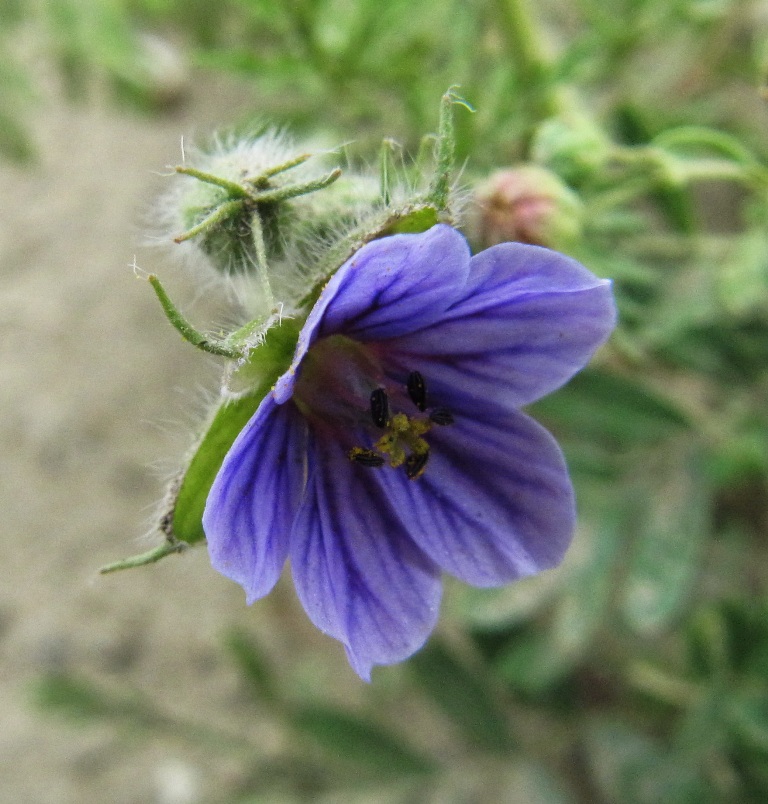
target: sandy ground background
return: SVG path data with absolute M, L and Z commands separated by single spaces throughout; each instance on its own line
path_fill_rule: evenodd
M 146 119 L 88 105 L 74 108 L 49 100 L 36 109 L 30 125 L 40 150 L 38 163 L 28 170 L 0 163 L 0 436 L 3 454 L 0 614 L 0 802 L 39 804 L 227 801 L 252 766 L 249 757 L 193 744 L 181 734 L 153 736 L 105 725 L 73 725 L 34 707 L 32 689 L 41 674 L 59 669 L 82 675 L 112 689 L 139 689 L 173 715 L 223 728 L 263 747 L 266 754 L 279 748 L 279 736 L 255 712 L 221 646 L 222 633 L 237 624 L 267 641 L 299 683 L 322 686 L 322 669 L 289 661 L 298 643 L 303 654 L 325 645 L 303 621 L 285 583 L 272 600 L 246 610 L 240 588 L 213 573 L 201 548 L 146 568 L 100 578 L 97 567 L 153 546 L 146 534 L 155 502 L 163 493 L 162 471 L 184 452 L 190 437 L 182 425 L 194 421 L 203 387 L 216 388 L 216 373 L 208 358 L 182 342 L 165 321 L 147 283 L 136 280 L 129 266 L 135 254 L 141 267 L 161 271 L 174 292 L 191 303 L 193 290 L 180 269 L 163 268 L 158 254 L 141 250 L 140 218 L 165 180 L 158 174 L 179 159 L 181 137 L 204 133 L 244 112 L 241 95 L 229 87 L 207 87 L 171 118 Z M 325 670 L 357 685 L 340 652 Z M 208 323 L 205 305 L 191 307 L 196 321 Z

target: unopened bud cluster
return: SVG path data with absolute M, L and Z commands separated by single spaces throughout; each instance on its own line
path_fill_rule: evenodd
M 177 168 L 173 187 L 160 199 L 157 209 L 164 242 L 171 242 L 187 263 L 203 269 L 209 276 L 233 279 L 248 287 L 242 298 L 260 297 L 251 313 L 267 313 L 274 308 L 297 313 L 319 283 L 327 279 L 362 243 L 391 232 L 422 229 L 440 220 L 451 220 L 452 195 L 441 208 L 426 199 L 424 189 L 416 190 L 410 176 L 388 174 L 385 188 L 381 178 L 338 165 L 337 153 L 300 146 L 276 131 L 267 131 L 255 137 L 219 139 L 209 151 L 191 150 L 185 156 L 184 164 Z
M 208 334 L 197 330 L 176 307 L 157 276 L 148 277 L 169 320 L 186 341 L 205 351 L 234 360 L 225 374 L 227 391 L 235 374 L 245 382 L 244 394 L 264 376 L 261 364 L 270 362 L 269 330 L 292 318 L 294 332 L 306 317 L 326 282 L 357 250 L 370 241 L 390 234 L 425 231 L 439 222 L 455 223 L 455 195 L 449 179 L 454 145 L 451 106 L 462 101 L 450 91 L 442 99 L 438 134 L 434 141 L 434 165 L 425 176 L 421 167 L 393 163 L 393 144 L 388 140 L 382 150 L 379 176 L 340 166 L 334 152 L 299 145 L 271 129 L 254 136 L 232 137 L 216 141 L 210 150 L 189 150 L 182 165 L 175 168 L 174 185 L 159 202 L 157 218 L 164 238 L 189 262 L 203 266 L 209 277 L 224 279 L 235 286 L 247 317 L 245 324 L 231 333 Z

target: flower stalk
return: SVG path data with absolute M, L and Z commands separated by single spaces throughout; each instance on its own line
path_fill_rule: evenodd
M 535 114 L 536 119 L 541 120 L 556 115 L 562 111 L 563 103 L 556 86 L 550 79 L 550 65 L 545 55 L 541 36 L 533 16 L 528 0 L 496 0 L 499 22 L 506 41 L 508 57 L 517 69 L 520 86 L 525 89 L 529 101 Z
M 232 359 L 242 357 L 242 351 L 225 343 L 221 338 L 205 334 L 196 329 L 183 315 L 170 298 L 158 277 L 151 273 L 147 278 L 155 293 L 169 322 L 178 331 L 182 338 L 197 348 L 208 353 Z

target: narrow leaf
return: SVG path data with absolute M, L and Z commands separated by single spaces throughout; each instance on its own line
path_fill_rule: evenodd
M 409 666 L 419 684 L 449 719 L 453 721 L 465 738 L 472 744 L 491 751 L 504 752 L 510 748 L 512 741 L 505 719 L 488 683 L 483 675 L 461 663 L 443 644 L 434 639 L 411 659 Z
M 354 764 L 379 776 L 402 777 L 432 773 L 435 769 L 435 764 L 406 745 L 402 739 L 368 720 L 333 709 L 317 706 L 308 706 L 299 710 L 294 717 L 292 723 L 297 730 L 314 742 L 337 761 Z
M 667 627 L 686 602 L 699 567 L 703 546 L 709 534 L 710 489 L 695 453 L 682 456 L 681 462 L 674 461 L 667 472 L 663 473 L 660 483 L 649 492 L 648 497 L 653 506 L 640 525 L 638 540 L 630 560 L 624 598 L 623 611 L 631 626 L 642 633 L 657 633 Z

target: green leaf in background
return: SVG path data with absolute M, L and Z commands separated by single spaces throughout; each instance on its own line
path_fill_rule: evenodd
M 687 708 L 677 727 L 672 744 L 672 749 L 688 759 L 686 764 L 704 768 L 708 760 L 720 753 L 726 741 L 726 736 L 724 717 L 726 705 L 729 695 L 727 688 L 716 679 L 709 687 L 701 690 Z
M 696 233 L 696 219 L 693 201 L 689 189 L 672 182 L 667 182 L 660 185 L 652 195 L 673 228 L 684 234 L 692 236 Z
M 221 751 L 229 751 L 247 749 L 252 752 L 252 745 L 240 735 L 223 731 L 206 723 L 188 721 L 170 714 L 142 691 L 122 689 L 116 690 L 108 688 L 102 684 L 97 685 L 82 677 L 64 672 L 55 672 L 36 680 L 33 690 L 34 702 L 40 709 L 58 713 L 72 720 L 98 722 L 110 722 L 129 733 L 146 732 L 153 734 L 161 733 Z
M 0 29 L 0 156 L 10 158 L 22 164 L 32 162 L 37 153 L 30 133 L 25 126 L 26 108 L 39 98 L 33 88 L 30 78 L 20 66 L 14 63 L 6 51 L 7 45 L 2 35 L 8 36 L 13 27 L 9 24 L 5 30 Z M 4 21 L 0 19 L 0 25 L 6 25 Z
M 746 685 L 763 684 L 768 676 L 768 608 L 764 600 L 756 601 L 749 597 L 742 600 L 720 601 L 715 605 L 710 604 L 699 607 L 689 622 L 686 635 L 688 661 L 694 673 L 699 677 L 716 677 L 728 679 L 734 676 L 742 677 Z
M 35 150 L 29 138 L 29 133 L 23 125 L 16 119 L 0 111 L 0 153 L 20 163 L 27 163 L 32 161 L 35 155 Z
M 524 759 L 507 757 L 475 764 L 471 763 L 451 764 L 430 787 L 428 794 L 406 799 L 401 798 L 396 804 L 405 804 L 409 802 L 423 804 L 573 804 L 575 800 L 565 793 L 556 776 L 544 765 Z
M 724 131 L 706 127 L 689 125 L 666 129 L 651 140 L 652 145 L 682 156 L 711 155 L 716 155 L 746 167 L 756 167 L 759 163 L 754 153 L 740 140 Z
M 39 680 L 35 686 L 34 693 L 35 702 L 40 708 L 51 709 L 76 720 L 95 720 L 111 718 L 124 715 L 124 709 L 105 698 L 94 687 L 83 681 L 64 674 L 51 674 Z
M 303 706 L 291 718 L 290 723 L 298 732 L 311 740 L 328 756 L 341 763 L 355 765 L 379 777 L 404 777 L 429 774 L 436 770 L 436 763 L 407 746 L 402 738 L 363 718 L 323 706 Z
M 731 731 L 740 748 L 760 754 L 763 762 L 768 763 L 768 695 L 765 688 L 757 688 L 746 691 L 740 691 L 733 694 L 730 699 L 727 712 Z
M 768 233 L 762 227 L 749 230 L 738 237 L 726 258 L 720 262 L 717 280 L 717 291 L 723 305 L 729 313 L 739 316 L 768 311 Z
M 662 745 L 624 723 L 596 720 L 589 724 L 586 734 L 587 755 L 593 777 L 604 801 L 625 804 L 707 804 L 718 801 L 716 794 L 699 775 L 698 770 L 681 756 L 669 751 Z
M 422 690 L 456 726 L 465 739 L 474 746 L 493 752 L 506 753 L 511 749 L 512 741 L 506 721 L 488 676 L 464 664 L 440 641 L 434 638 L 410 660 L 409 667 Z
M 532 627 L 523 632 L 513 635 L 506 649 L 502 651 L 494 662 L 495 673 L 510 685 L 512 689 L 528 697 L 536 698 L 545 696 L 561 683 L 574 666 L 571 657 L 558 651 L 546 631 Z
M 227 635 L 225 642 L 226 647 L 233 657 L 242 675 L 247 682 L 258 703 L 275 703 L 279 698 L 274 678 L 264 651 L 255 644 L 254 640 L 241 631 L 232 629 Z
M 560 593 L 552 607 L 552 615 L 545 627 L 535 620 L 521 631 L 513 634 L 494 660 L 494 670 L 517 692 L 536 698 L 547 695 L 563 682 L 579 663 L 587 657 L 590 646 L 607 617 L 612 598 L 617 565 L 622 558 L 627 535 L 625 506 L 612 506 L 615 510 L 604 510 L 596 525 L 585 525 L 577 534 L 564 564 L 558 571 L 549 574 L 556 577 Z
M 668 461 L 647 497 L 649 507 L 638 527 L 638 536 L 629 563 L 624 589 L 622 609 L 627 620 L 634 629 L 645 634 L 654 634 L 666 628 L 681 611 L 692 591 L 694 580 L 699 572 L 702 553 L 711 531 L 711 489 L 698 451 L 679 450 L 679 460 Z
M 637 446 L 646 446 L 684 430 L 689 426 L 685 414 L 671 402 L 663 399 L 636 380 L 610 373 L 604 370 L 588 370 L 574 377 L 565 388 L 538 402 L 532 408 L 535 416 L 546 421 L 563 437 L 599 443 L 608 448 L 627 450 Z
M 550 637 L 556 653 L 574 663 L 582 658 L 604 621 L 612 601 L 613 590 L 618 562 L 623 556 L 623 549 L 627 538 L 626 513 L 619 510 L 602 512 L 602 516 L 593 524 L 587 524 L 578 531 L 572 546 L 573 558 L 568 560 L 568 566 L 573 565 L 567 576 L 567 587 L 558 601 L 551 626 Z
M 462 585 L 453 590 L 447 600 L 448 616 L 454 614 L 474 630 L 490 631 L 505 630 L 526 622 L 558 593 L 558 575 L 554 573 L 543 573 L 537 576 L 523 579 L 513 584 L 496 588 L 478 588 Z

